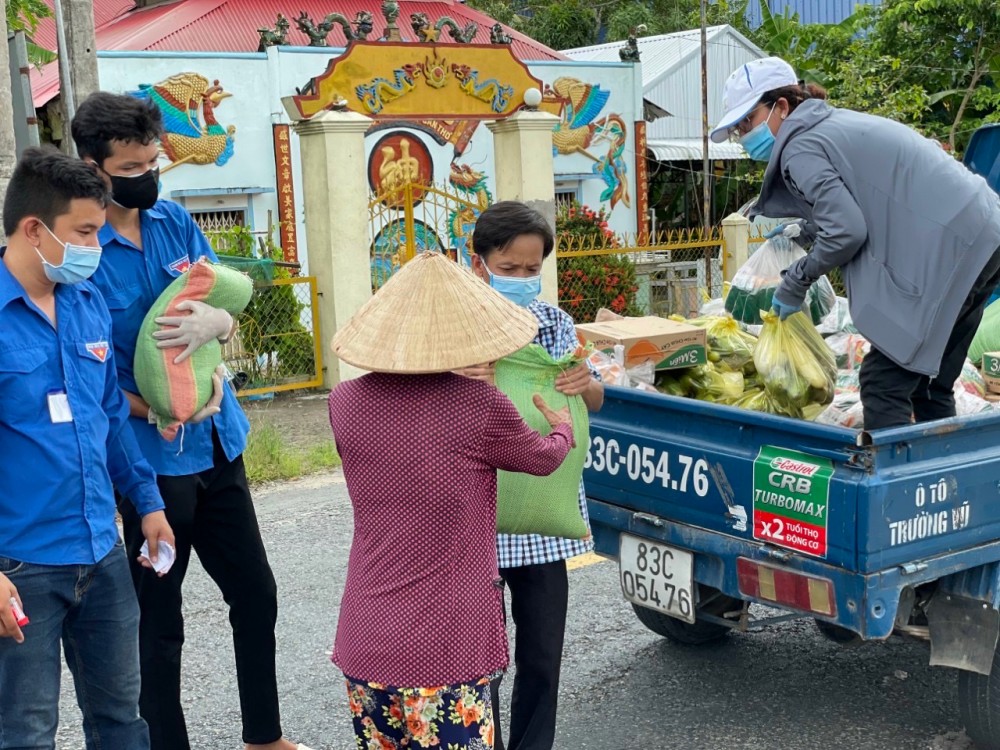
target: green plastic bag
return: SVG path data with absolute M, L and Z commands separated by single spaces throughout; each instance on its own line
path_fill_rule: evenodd
M 573 539 L 583 539 L 590 533 L 579 509 L 579 487 L 589 442 L 589 416 L 582 396 L 567 396 L 555 390 L 555 380 L 560 373 L 577 365 L 585 358 L 575 351 L 555 361 L 541 345 L 531 344 L 523 349 L 496 362 L 495 385 L 510 398 L 527 424 L 544 436 L 551 432 L 551 427 L 533 403 L 532 398 L 538 392 L 555 411 L 568 405 L 572 417 L 575 445 L 559 468 L 549 476 L 538 477 L 527 474 L 498 471 L 497 531 L 501 533 L 536 534 Z
M 1000 299 L 987 307 L 984 312 L 982 320 L 968 352 L 968 359 L 978 366 L 982 362 L 983 354 L 989 352 L 1000 351 Z

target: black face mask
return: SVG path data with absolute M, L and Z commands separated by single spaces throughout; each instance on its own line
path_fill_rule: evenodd
M 147 210 L 153 207 L 159 196 L 159 169 L 155 168 L 137 176 L 109 175 L 112 183 L 112 198 L 114 202 L 125 208 Z

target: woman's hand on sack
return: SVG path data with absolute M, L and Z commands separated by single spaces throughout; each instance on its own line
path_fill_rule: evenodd
M 548 422 L 551 428 L 555 429 L 557 427 L 564 424 L 572 427 L 572 419 L 568 406 L 556 411 L 550 408 L 540 394 L 533 395 L 533 402 L 535 406 Z
M 560 374 L 555 381 L 555 389 L 564 395 L 571 396 L 582 396 L 589 411 L 594 412 L 599 411 L 603 403 L 603 385 L 599 380 L 595 379 L 587 363 L 584 362 Z
M 470 378 L 494 384 L 495 368 L 495 363 L 487 363 L 457 370 L 454 373 Z
M 590 386 L 594 379 L 586 362 L 583 362 L 561 373 L 555 380 L 555 387 L 558 392 L 568 396 L 573 396 L 582 395 Z

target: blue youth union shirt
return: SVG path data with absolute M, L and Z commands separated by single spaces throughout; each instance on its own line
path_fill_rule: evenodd
M 218 262 L 204 235 L 183 207 L 170 201 L 160 200 L 149 210 L 140 212 L 142 249 L 117 233 L 110 224 L 105 224 L 98 236 L 104 250 L 100 265 L 91 279 L 103 294 L 112 317 L 114 346 L 120 384 L 125 391 L 138 394 L 133 368 L 137 338 L 144 317 L 167 286 L 194 262 L 203 257 Z M 199 424 L 189 424 L 184 427 L 182 452 L 180 432 L 174 441 L 168 441 L 143 418 L 131 417 L 132 428 L 144 455 L 159 476 L 185 476 L 207 470 L 214 465 L 212 435 L 213 423 L 228 460 L 232 461 L 244 452 L 249 424 L 229 384 L 224 384 L 225 391 L 220 414 Z
M 32 301 L 1 260 L 5 249 L 0 247 L 0 318 L 3 328 L 0 349 L 0 556 L 40 565 L 91 565 L 105 558 L 120 538 L 115 522 L 114 486 L 130 498 L 141 515 L 164 508 L 151 467 L 142 457 L 128 421 L 128 404 L 119 387 L 111 341 L 112 331 L 110 315 L 98 291 L 89 283 L 56 286 L 56 328 Z M 73 421 L 57 410 L 55 423 L 49 401 L 65 392 Z

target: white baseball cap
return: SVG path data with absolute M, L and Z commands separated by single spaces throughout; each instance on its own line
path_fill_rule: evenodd
M 741 66 L 732 73 L 725 83 L 723 94 L 723 107 L 726 112 L 709 136 L 716 144 L 727 140 L 729 130 L 749 115 L 764 94 L 770 91 L 789 86 L 797 86 L 799 81 L 793 68 L 785 61 L 777 57 L 769 57 L 751 61 Z

